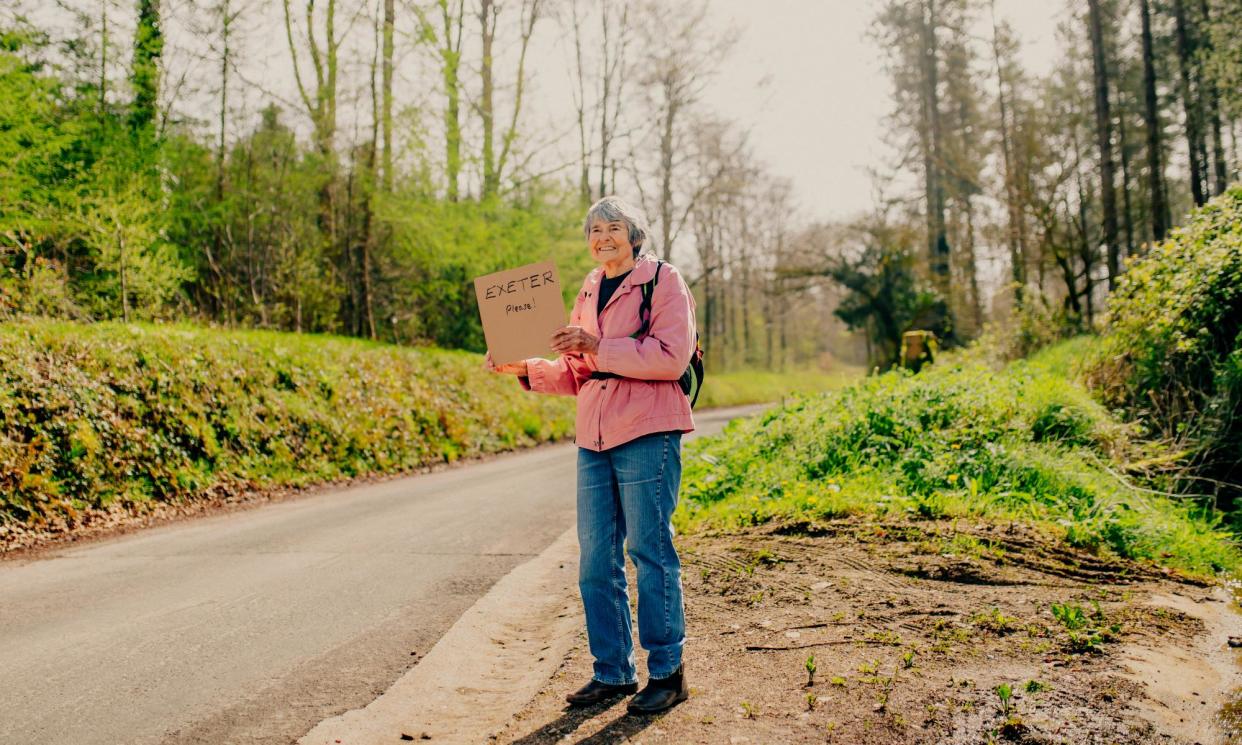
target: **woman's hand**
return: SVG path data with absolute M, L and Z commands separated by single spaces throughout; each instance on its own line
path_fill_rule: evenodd
M 580 326 L 568 326 L 555 331 L 551 339 L 551 348 L 555 351 L 562 354 L 578 352 L 588 354 L 597 354 L 599 346 L 600 339 L 588 333 Z
M 501 365 L 496 365 L 489 351 L 485 354 L 484 369 L 492 372 L 504 374 L 512 374 L 524 377 L 528 377 L 528 368 L 525 360 L 513 363 L 508 363 Z

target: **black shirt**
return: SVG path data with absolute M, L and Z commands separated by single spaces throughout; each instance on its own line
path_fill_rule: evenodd
M 622 282 L 628 275 L 631 271 L 626 272 L 610 279 L 606 276 L 602 277 L 599 292 L 597 314 L 601 313 L 611 297 Z

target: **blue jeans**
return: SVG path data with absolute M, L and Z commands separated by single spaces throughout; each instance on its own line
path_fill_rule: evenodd
M 584 605 L 589 646 L 594 659 L 594 679 L 610 684 L 625 684 L 637 681 L 623 549 L 627 549 L 637 569 L 639 642 L 648 653 L 648 674 L 653 679 L 670 677 L 680 667 L 685 630 L 680 562 L 673 544 L 673 532 L 670 519 L 677 503 L 681 474 L 681 433 L 664 433 L 640 438 L 601 452 L 578 450 L 577 520 L 580 549 L 579 585 Z

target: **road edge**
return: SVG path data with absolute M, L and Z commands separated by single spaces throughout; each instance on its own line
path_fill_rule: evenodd
M 298 740 L 299 745 L 366 745 L 425 739 L 440 743 L 482 743 L 499 730 L 539 692 L 562 663 L 572 646 L 575 630 L 583 625 L 576 594 L 578 548 L 575 528 L 568 529 L 536 557 L 514 568 L 461 616 L 420 662 L 367 706 L 324 720 Z

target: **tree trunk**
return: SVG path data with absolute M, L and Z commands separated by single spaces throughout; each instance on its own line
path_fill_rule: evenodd
M 1180 91 L 1186 118 L 1186 132 L 1190 163 L 1192 196 L 1195 206 L 1201 206 L 1206 200 L 1204 185 L 1206 165 L 1201 157 L 1204 150 L 1200 116 L 1193 87 L 1191 74 L 1195 53 L 1190 37 L 1183 0 L 1174 0 L 1175 15 L 1180 76 Z
M 306 37 L 316 84 L 312 96 L 303 83 L 300 67 L 298 49 L 293 36 L 293 24 L 288 0 L 283 0 L 284 17 L 294 76 L 298 91 L 313 126 L 313 135 L 316 151 L 323 160 L 322 182 L 318 190 L 319 211 L 318 226 L 327 238 L 328 245 L 334 250 L 339 249 L 335 202 L 336 179 L 335 144 L 339 39 L 335 34 L 335 0 L 328 0 L 325 19 L 326 47 L 321 50 L 315 36 L 314 0 L 306 0 Z
M 457 202 L 459 198 L 461 161 L 460 86 L 459 72 L 461 57 L 462 34 L 464 26 L 464 0 L 459 0 L 455 11 L 449 6 L 450 0 L 439 0 L 442 24 L 443 38 L 440 50 L 442 76 L 446 99 L 444 114 L 446 157 L 446 196 L 449 202 Z
M 1119 101 L 1118 132 L 1122 171 L 1122 187 L 1121 191 L 1123 199 L 1122 212 L 1126 251 L 1126 257 L 1135 255 L 1131 196 L 1129 144 L 1127 138 L 1127 130 L 1125 125 L 1126 109 L 1119 89 Z
M 515 77 L 513 106 L 508 126 L 502 135 L 500 150 L 496 158 L 492 176 L 491 188 L 488 194 L 498 194 L 500 184 L 505 172 L 512 146 L 516 139 L 524 97 L 526 78 L 526 63 L 530 42 L 540 16 L 542 0 L 523 0 L 521 17 L 519 51 Z
M 369 143 L 366 150 L 367 158 L 367 172 L 370 182 L 368 188 L 363 189 L 363 220 L 362 239 L 359 243 L 361 253 L 359 262 L 360 320 L 359 336 L 365 334 L 372 340 L 377 337 L 373 308 L 372 277 L 372 256 L 377 240 L 375 213 L 376 195 L 380 192 L 381 184 L 377 149 L 382 120 L 389 120 L 390 89 L 385 91 L 382 114 L 376 82 L 376 61 L 373 55 L 370 70 L 370 87 L 372 111 L 372 123 Z M 384 22 L 383 35 L 385 59 L 383 65 L 387 68 L 390 58 L 391 19 L 386 6 Z M 386 167 L 382 182 L 387 182 L 389 172 Z M 387 87 L 391 81 L 390 77 L 383 82 Z M 388 7 L 394 0 L 384 0 Z M 387 192 L 387 183 L 382 184 Z
M 1021 216 L 1021 206 L 1019 202 L 1009 126 L 1008 108 L 1005 91 L 1001 52 L 998 37 L 998 29 L 995 19 L 995 0 L 991 0 L 991 5 L 993 32 L 993 51 L 997 77 L 997 96 L 999 107 L 1002 154 L 1008 225 L 1007 236 L 1011 265 L 1011 276 L 1014 287 L 1014 300 L 1017 308 L 1021 308 L 1024 302 L 1025 276 L 1025 252 L 1020 238 L 1019 223 Z
M 1141 0 L 1141 36 L 1144 78 L 1145 119 L 1147 140 L 1148 184 L 1150 202 L 1152 235 L 1155 241 L 1163 241 L 1170 223 L 1169 210 L 1164 185 L 1162 140 L 1162 128 L 1159 117 L 1151 26 L 1149 0 Z
M 498 187 L 494 141 L 494 86 L 493 53 L 498 8 L 494 0 L 480 0 L 478 17 L 481 29 L 481 64 L 480 68 L 481 92 L 479 108 L 482 131 L 482 166 L 483 172 L 482 195 L 484 199 L 494 195 Z
M 224 188 L 224 177 L 226 153 L 226 128 L 228 85 L 228 76 L 230 60 L 230 28 L 232 19 L 229 0 L 222 0 L 221 7 L 221 39 L 222 49 L 220 61 L 221 82 L 218 127 L 216 190 L 216 198 L 218 202 L 223 200 Z
M 1114 165 L 1112 150 L 1111 116 L 1110 111 L 1108 73 L 1106 66 L 1103 33 L 1103 20 L 1099 0 L 1089 0 L 1089 14 L 1093 56 L 1096 132 L 1100 156 L 1101 200 L 1103 223 L 1103 236 L 1107 251 L 1108 285 L 1110 292 L 1114 287 L 1120 273 Z
M 574 53 L 575 64 L 574 68 L 576 86 L 574 103 L 576 111 L 579 140 L 579 200 L 584 206 L 591 203 L 590 174 L 590 159 L 586 115 L 586 98 L 585 71 L 583 62 L 582 39 L 582 29 L 578 14 L 578 0 L 571 0 L 569 8 L 573 30 Z
M 660 200 L 660 209 L 662 236 L 661 251 L 664 261 L 671 261 L 673 236 L 672 238 L 674 208 L 672 191 L 675 121 L 679 105 L 672 87 L 671 81 L 666 81 L 664 85 L 666 100 L 666 107 L 662 124 L 659 148 L 660 152 L 661 193 Z
M 394 45 L 395 7 L 394 0 L 384 0 L 383 43 L 383 70 L 382 74 L 383 96 L 382 128 L 383 148 L 383 190 L 391 193 L 393 186 L 392 123 L 393 103 L 392 99 L 394 70 L 393 65 Z
M 114 216 L 115 230 L 118 251 L 122 306 L 123 322 L 129 323 L 128 281 L 127 276 L 126 253 L 126 244 L 122 229 L 116 216 Z
M 945 201 L 942 166 L 942 139 L 938 84 L 938 52 L 936 32 L 937 25 L 936 0 L 926 0 L 926 4 L 920 8 L 921 54 L 923 118 L 925 130 L 924 162 L 929 254 L 929 264 L 932 280 L 946 302 L 951 306 L 950 249 L 946 234 Z
M 100 56 L 99 96 L 98 105 L 98 112 L 101 117 L 106 109 L 107 77 L 108 25 L 108 1 L 101 2 L 101 33 Z
M 608 173 L 610 149 L 619 117 L 625 77 L 625 63 L 630 5 L 626 2 L 622 7 L 620 19 L 616 25 L 616 38 L 613 37 L 614 30 L 609 11 L 612 3 L 604 2 L 601 9 L 601 18 L 603 37 L 603 72 L 601 84 L 601 127 L 599 187 L 599 196 L 609 193 L 615 193 L 615 162 L 612 163 L 612 188 L 606 191 L 606 177 Z
M 1212 131 L 1213 174 L 1214 180 L 1212 193 L 1217 196 L 1225 191 L 1228 181 L 1226 155 L 1224 150 L 1218 88 L 1215 81 L 1205 72 L 1200 72 L 1203 76 L 1201 87 L 1201 96 L 1206 98 L 1207 115 Z M 1200 0 L 1202 20 L 1205 29 L 1211 26 L 1210 8 L 1207 0 Z M 1208 34 L 1204 32 L 1203 36 L 1205 50 L 1209 55 L 1212 51 L 1212 43 Z
M 973 331 L 976 336 L 983 330 L 983 312 L 979 289 L 977 264 L 975 250 L 973 201 L 970 195 L 965 195 L 964 200 L 964 209 L 966 220 L 965 250 L 971 301 L 972 314 L 975 327 Z

